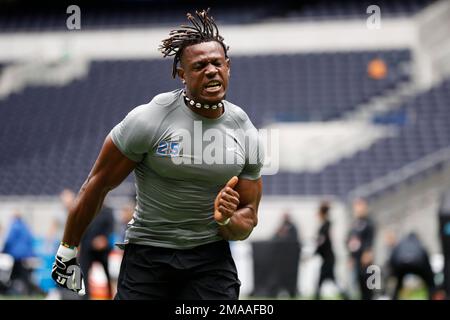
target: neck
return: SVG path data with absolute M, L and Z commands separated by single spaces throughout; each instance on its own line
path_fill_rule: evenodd
M 187 96 L 186 92 L 183 92 L 184 101 L 187 106 L 195 113 L 207 118 L 213 119 L 218 118 L 223 114 L 224 110 L 224 105 L 223 101 L 221 101 L 215 104 L 205 104 L 197 102 L 194 99 Z

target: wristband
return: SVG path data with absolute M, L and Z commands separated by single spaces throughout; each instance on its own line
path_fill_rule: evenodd
M 229 224 L 231 219 L 229 218 L 228 218 L 223 222 L 216 221 L 218 225 L 219 224 L 220 226 L 224 226 Z
M 67 248 L 71 249 L 75 249 L 76 247 L 77 246 L 72 246 L 66 243 L 61 241 L 60 244 L 61 245 Z
M 76 257 L 77 255 L 77 248 L 75 247 L 68 247 L 62 244 L 58 247 L 57 256 L 63 257 L 62 258 L 66 261 L 68 261 Z

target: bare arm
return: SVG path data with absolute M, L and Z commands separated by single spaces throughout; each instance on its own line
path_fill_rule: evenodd
M 257 180 L 252 180 L 240 179 L 234 188 L 227 185 L 219 194 L 217 200 L 216 198 L 217 209 L 222 215 L 222 217 L 218 217 L 221 215 L 215 215 L 216 220 L 221 222 L 230 217 L 230 222 L 226 225 L 220 227 L 219 231 L 222 237 L 227 240 L 243 240 L 249 237 L 253 229 L 258 224 L 258 209 L 262 193 L 262 180 L 261 178 Z
M 79 192 L 75 204 L 72 208 L 69 213 L 64 232 L 63 241 L 67 244 L 73 246 L 78 246 L 81 238 L 88 226 L 102 206 L 104 199 L 108 192 L 118 186 L 130 173 L 135 168 L 137 164 L 123 155 L 119 149 L 114 144 L 109 136 L 105 140 L 105 141 L 98 157 L 87 179 L 84 183 Z

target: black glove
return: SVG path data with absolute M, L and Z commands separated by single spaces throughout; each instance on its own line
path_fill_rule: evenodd
M 58 286 L 68 289 L 77 293 L 81 296 L 85 295 L 85 288 L 83 276 L 80 266 L 76 260 L 77 250 L 76 248 L 69 248 L 61 244 L 55 257 L 55 261 L 52 267 L 52 279 L 56 282 Z

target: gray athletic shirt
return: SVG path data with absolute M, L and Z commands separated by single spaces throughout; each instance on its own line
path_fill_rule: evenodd
M 181 89 L 157 95 L 150 103 L 138 106 L 129 113 L 110 133 L 113 142 L 124 155 L 138 164 L 134 171 L 136 182 L 137 202 L 133 218 L 128 225 L 124 242 L 180 249 L 187 249 L 219 240 L 218 226 L 213 217 L 214 200 L 220 190 L 232 176 L 252 180 L 260 179 L 260 171 L 263 164 L 264 154 L 257 131 L 244 111 L 239 107 L 224 100 L 224 112 L 219 118 L 209 119 L 195 113 L 185 105 Z

